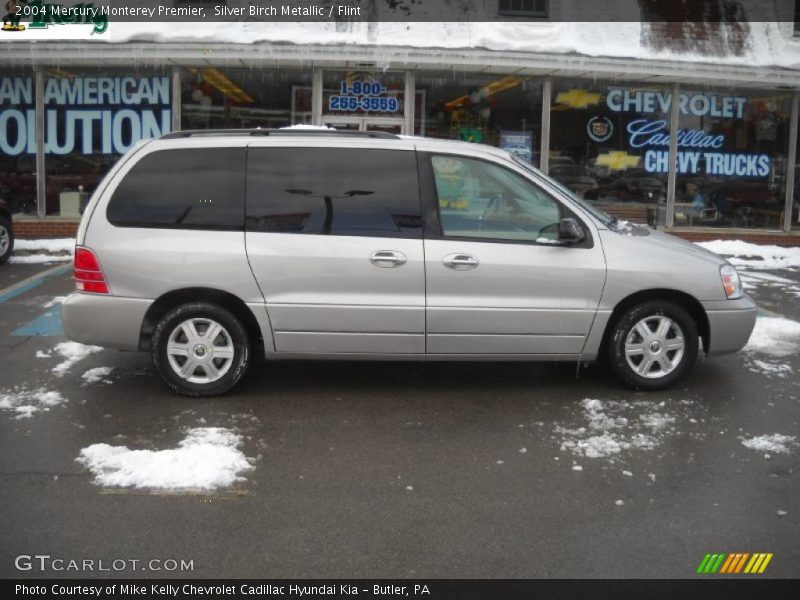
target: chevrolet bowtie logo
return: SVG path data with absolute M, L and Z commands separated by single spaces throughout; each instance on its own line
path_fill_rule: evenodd
M 592 93 L 582 89 L 574 89 L 566 92 L 559 92 L 556 98 L 556 104 L 560 104 L 571 108 L 580 109 L 584 109 L 591 105 L 595 105 L 599 103 L 602 95 L 598 93 Z
M 613 170 L 625 170 L 629 168 L 636 167 L 639 163 L 640 157 L 627 154 L 625 151 L 614 151 L 604 154 L 600 154 L 597 158 L 596 164 L 599 166 L 605 166 Z

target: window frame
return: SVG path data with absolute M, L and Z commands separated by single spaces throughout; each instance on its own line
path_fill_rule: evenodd
M 113 227 L 122 228 L 149 229 L 161 229 L 195 231 L 245 232 L 245 220 L 247 147 L 239 145 L 203 145 L 190 147 L 178 146 L 170 146 L 159 148 L 140 154 L 137 150 L 133 149 L 119 161 L 120 168 L 117 172 L 113 166 L 109 174 L 113 174 L 114 180 L 106 184 L 102 195 L 108 195 L 108 199 L 105 204 L 104 216 L 107 223 Z M 113 220 L 110 213 L 116 195 L 141 162 L 156 154 L 169 151 L 176 152 L 184 152 L 188 150 L 221 150 L 238 151 L 242 154 L 241 221 L 239 225 L 226 226 L 201 224 L 149 223 L 144 221 L 136 222 L 121 222 Z M 98 186 L 98 190 L 104 188 L 104 183 L 102 179 Z M 125 160 L 126 156 L 136 160 Z M 141 147 L 149 142 L 144 140 Z
M 594 246 L 592 229 L 574 208 L 540 185 L 526 174 L 499 162 L 482 157 L 449 152 L 429 151 L 417 151 L 417 158 L 420 174 L 420 185 L 423 204 L 423 220 L 424 238 L 430 240 L 461 241 L 473 243 L 492 243 L 570 249 L 588 249 Z M 586 238 L 578 244 L 557 244 L 526 240 L 492 238 L 486 237 L 445 235 L 443 228 L 432 160 L 433 156 L 444 156 L 453 158 L 479 161 L 511 172 L 539 190 L 558 205 L 564 218 L 573 218 L 580 224 Z
M 367 147 L 332 145 L 328 144 L 314 145 L 303 144 L 301 145 L 249 145 L 245 164 L 244 229 L 248 234 L 264 234 L 322 236 L 330 238 L 343 237 L 377 238 L 423 240 L 425 233 L 425 203 L 422 195 L 421 174 L 417 153 L 414 149 L 383 147 L 377 148 Z M 408 186 L 415 189 L 419 210 L 420 226 L 413 230 L 409 227 L 404 231 L 393 232 L 383 231 L 372 231 L 368 234 L 360 232 L 345 233 L 341 232 L 322 233 L 318 232 L 276 231 L 266 231 L 252 228 L 248 223 L 249 211 L 249 197 L 247 184 L 250 179 L 250 168 L 251 152 L 259 150 L 326 150 L 335 152 L 344 149 L 348 149 L 372 152 L 411 152 L 414 164 L 414 171 L 417 181 L 415 186 Z M 411 231 L 417 231 L 416 235 L 411 235 Z

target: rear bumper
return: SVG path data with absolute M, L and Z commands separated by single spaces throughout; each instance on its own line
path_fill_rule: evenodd
M 710 332 L 710 343 L 707 352 L 708 356 L 727 354 L 737 352 L 747 344 L 756 322 L 757 306 L 752 298 L 746 295 L 742 298 L 737 300 L 716 301 L 703 303 L 708 317 Z
M 82 343 L 124 350 L 138 351 L 142 324 L 146 312 L 152 303 L 151 300 L 90 294 L 76 292 L 70 295 L 64 302 L 61 309 L 62 326 L 67 337 L 71 340 Z

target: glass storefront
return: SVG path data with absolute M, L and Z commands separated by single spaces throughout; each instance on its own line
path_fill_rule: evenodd
M 339 129 L 361 131 L 382 131 L 398 134 L 405 134 L 405 72 L 394 72 L 347 70 L 325 70 L 323 78 L 322 105 L 323 111 L 323 124 Z
M 59 68 L 45 70 L 44 87 L 45 128 L 46 213 L 64 216 L 79 216 L 92 192 L 105 174 L 121 156 L 142 139 L 157 137 L 171 131 L 172 119 L 171 78 L 167 73 L 142 70 L 106 71 Z
M 23 213 L 34 214 L 36 210 L 36 155 L 34 79 L 30 72 L 14 71 L 0 72 L 0 197 L 7 202 L 13 213 Z
M 615 82 L 594 82 L 583 80 L 554 80 L 551 107 L 550 143 L 548 173 L 578 195 L 613 213 L 632 219 L 663 225 L 666 218 L 667 172 L 670 129 L 670 90 L 656 87 L 636 87 Z
M 788 148 L 791 95 L 786 93 L 705 89 L 701 90 L 682 90 L 680 101 L 676 203 L 674 225 L 679 226 L 728 227 L 779 230 L 783 224 L 785 204 L 785 182 L 788 169 Z
M 318 80 L 311 68 L 192 67 L 179 70 L 180 97 L 173 98 L 173 72 L 162 69 L 82 69 L 64 66 L 44 68 L 45 212 L 49 215 L 78 216 L 92 191 L 117 159 L 140 139 L 159 136 L 172 130 L 174 109 L 179 108 L 181 129 L 281 127 L 315 123 L 314 98 L 322 103 L 317 123 L 347 130 L 390 132 L 481 143 L 503 148 L 536 166 L 540 164 L 544 78 L 502 74 L 475 73 L 455 70 L 414 72 L 414 102 L 406 102 L 407 72 L 363 69 L 324 69 Z M 798 165 L 788 165 L 791 92 L 682 88 L 678 97 L 678 154 L 673 223 L 679 227 L 727 227 L 780 230 L 784 222 L 787 172 Z M 666 225 L 668 165 L 672 87 L 580 79 L 553 78 L 550 105 L 548 173 L 581 197 L 624 219 Z M 0 195 L 16 213 L 37 213 L 35 77 L 32 70 L 7 70 L 0 77 Z M 792 227 L 800 230 L 800 171 L 795 176 Z M 315 96 L 314 81 L 323 83 Z
M 417 72 L 416 77 L 416 89 L 424 92 L 424 103 L 421 110 L 416 113 L 416 132 L 429 137 L 450 139 L 487 144 L 508 150 L 520 158 L 535 165 L 539 164 L 539 149 L 541 141 L 542 94 L 543 83 L 541 79 L 498 74 L 492 75 L 452 71 L 440 72 Z
M 233 128 L 278 128 L 296 124 L 311 124 L 312 76 L 311 70 L 204 67 L 184 69 L 181 73 L 181 129 Z

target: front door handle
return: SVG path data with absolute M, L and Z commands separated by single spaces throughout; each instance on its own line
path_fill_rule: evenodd
M 445 256 L 442 261 L 445 266 L 454 270 L 462 271 L 474 269 L 478 267 L 479 263 L 478 259 L 471 255 L 458 253 Z
M 370 262 L 375 266 L 383 268 L 395 268 L 404 265 L 407 261 L 406 257 L 402 252 L 387 250 L 381 250 L 373 253 L 370 257 Z

